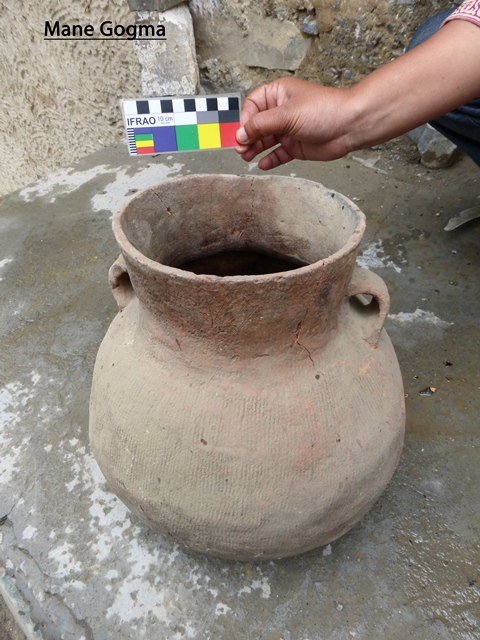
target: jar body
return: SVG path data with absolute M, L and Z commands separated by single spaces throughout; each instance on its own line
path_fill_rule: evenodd
M 234 560 L 277 558 L 294 555 L 328 543 L 349 530 L 369 509 L 383 491 L 396 468 L 402 449 L 405 416 L 401 375 L 391 342 L 383 329 L 375 349 L 361 337 L 355 312 L 347 307 L 341 328 L 322 349 L 309 351 L 294 341 L 287 353 L 225 363 L 220 355 L 216 366 L 202 366 L 203 352 L 183 352 L 180 341 L 176 352 L 160 343 L 153 345 L 150 337 L 142 328 L 139 300 L 134 300 L 113 320 L 97 355 L 91 401 L 90 436 L 94 454 L 113 491 L 154 530 L 198 551 Z

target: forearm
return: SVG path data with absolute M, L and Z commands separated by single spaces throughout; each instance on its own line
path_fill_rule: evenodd
M 470 23 L 459 19 L 445 25 L 432 37 L 403 56 L 371 73 L 350 90 L 349 101 L 351 106 L 350 119 L 344 134 L 344 144 L 348 150 L 364 148 L 393 138 L 442 115 L 480 95 L 480 28 Z

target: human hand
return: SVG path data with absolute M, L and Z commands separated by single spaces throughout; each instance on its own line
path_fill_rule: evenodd
M 330 88 L 293 78 L 282 78 L 260 87 L 251 93 L 244 101 L 241 116 L 241 127 L 237 133 L 238 152 L 245 161 L 249 162 L 261 152 L 276 147 L 267 155 L 260 160 L 258 165 L 261 170 L 269 170 L 294 159 L 309 160 L 332 160 L 345 156 L 350 150 L 348 140 L 348 125 L 353 120 L 354 112 L 349 89 Z
M 480 95 L 480 27 L 465 20 L 453 20 L 442 27 L 426 41 L 366 76 L 357 84 L 350 88 L 330 88 L 293 78 L 283 78 L 258 88 L 244 100 L 241 116 L 241 128 L 237 131 L 238 153 L 248 162 L 264 151 L 272 149 L 258 164 L 260 169 L 267 170 L 286 163 L 295 158 L 305 160 L 332 160 L 345 156 L 348 152 L 384 142 L 411 130 L 469 102 Z

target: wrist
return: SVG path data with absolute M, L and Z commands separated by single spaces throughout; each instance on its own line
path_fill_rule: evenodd
M 375 100 L 371 93 L 365 85 L 364 81 L 360 81 L 358 84 L 350 88 L 348 96 L 347 107 L 348 111 L 347 124 L 344 135 L 344 143 L 349 152 L 354 151 L 371 146 L 379 142 L 379 135 L 381 138 L 382 125 L 387 118 L 387 114 L 383 113 L 382 104 L 375 104 Z

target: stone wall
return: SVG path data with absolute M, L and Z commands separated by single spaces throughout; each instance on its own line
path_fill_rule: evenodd
M 130 11 L 126 0 L 48 0 L 42 3 L 33 3 L 26 0 L 0 0 L 0 70 L 2 85 L 0 96 L 0 156 L 2 160 L 0 195 L 20 187 L 103 146 L 110 144 L 124 135 L 117 99 L 141 95 L 142 45 L 137 45 L 137 56 L 132 42 L 47 42 L 43 41 L 45 20 L 98 25 L 107 18 L 118 24 L 132 24 L 136 14 Z M 193 18 L 197 58 L 203 90 L 210 92 L 238 90 L 245 92 L 264 82 L 283 75 L 293 75 L 331 85 L 348 86 L 376 67 L 401 54 L 416 27 L 428 16 L 454 5 L 454 0 L 257 0 L 191 0 L 188 6 Z M 164 46 L 166 53 L 184 61 L 191 45 L 186 38 L 184 43 L 176 42 L 174 47 Z
M 402 53 L 416 28 L 429 16 L 460 3 L 449 0 L 262 0 L 257 3 L 246 0 L 191 0 L 189 5 L 193 16 L 198 59 L 203 85 L 213 90 L 235 89 L 247 91 L 265 81 L 287 74 L 335 86 L 349 86 L 372 70 Z

